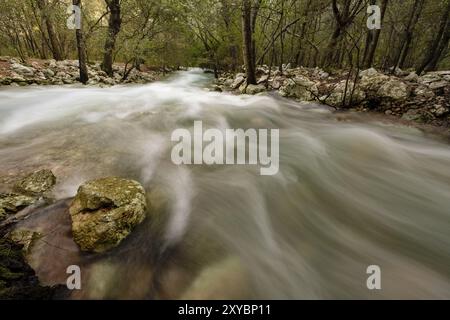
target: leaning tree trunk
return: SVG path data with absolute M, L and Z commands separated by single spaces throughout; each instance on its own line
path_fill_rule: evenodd
M 58 61 L 63 60 L 63 57 L 57 36 L 53 26 L 53 23 L 49 16 L 48 11 L 47 5 L 45 0 L 38 0 L 37 3 L 39 9 L 41 13 L 43 22 L 45 24 L 47 31 L 49 40 L 50 48 L 52 52 L 53 58 Z
M 81 25 L 80 24 L 80 28 L 76 30 L 76 34 L 77 46 L 79 61 L 80 81 L 84 84 L 86 84 L 89 80 L 86 62 L 86 50 L 82 32 Z M 81 0 L 73 0 L 73 5 L 74 5 L 78 6 L 81 10 L 82 5 Z
M 431 71 L 435 70 L 444 50 L 448 46 L 450 35 L 450 1 L 449 1 L 443 15 L 441 19 L 440 26 L 435 38 L 431 43 L 427 51 L 427 54 L 424 60 L 416 72 L 420 75 L 424 71 Z
M 247 84 L 256 84 L 255 66 L 254 52 L 253 47 L 252 26 L 252 22 L 251 15 L 252 11 L 251 0 L 243 0 L 242 7 L 242 21 L 243 43 L 243 54 L 247 77 Z
M 121 15 L 120 0 L 105 0 L 107 5 L 110 12 L 109 20 L 108 25 L 108 32 L 107 37 L 105 42 L 104 51 L 103 61 L 101 65 L 102 70 L 108 74 L 109 76 L 113 76 L 113 70 L 112 66 L 113 62 L 113 55 L 117 36 L 120 31 L 121 25 Z

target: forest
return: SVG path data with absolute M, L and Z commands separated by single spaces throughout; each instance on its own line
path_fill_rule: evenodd
M 255 83 L 254 71 L 257 65 L 320 67 L 327 69 L 357 68 L 366 69 L 373 66 L 382 70 L 397 68 L 417 70 L 417 74 L 450 66 L 448 43 L 450 38 L 450 2 L 446 0 L 268 0 L 112 0 L 73 1 L 53 0 L 17 0 L 0 2 L 0 55 L 16 56 L 23 60 L 31 57 L 56 60 L 75 59 L 80 56 L 82 62 L 102 61 L 102 70 L 112 76 L 112 62 L 121 62 L 132 68 L 144 64 L 161 67 L 198 66 L 211 68 L 217 72 L 242 70 L 243 64 L 249 75 L 248 82 Z M 379 9 L 380 29 L 367 29 L 368 9 L 369 5 L 377 5 Z M 73 13 L 72 4 L 81 7 L 81 30 L 72 30 L 67 27 L 67 21 Z

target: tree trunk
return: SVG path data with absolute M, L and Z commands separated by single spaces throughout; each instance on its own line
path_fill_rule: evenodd
M 79 60 L 80 80 L 83 84 L 87 83 L 89 79 L 88 74 L 86 62 L 86 50 L 81 27 L 80 25 L 80 29 L 76 29 L 76 33 L 77 47 Z M 73 0 L 73 5 L 74 5 L 78 6 L 81 10 L 82 5 L 81 0 Z
M 113 71 L 112 67 L 113 61 L 113 56 L 117 35 L 120 31 L 121 25 L 121 15 L 120 0 L 105 0 L 106 3 L 110 12 L 109 20 L 108 25 L 108 32 L 107 37 L 105 42 L 104 51 L 103 61 L 101 65 L 102 70 L 108 74 L 109 76 L 113 76 Z
M 431 43 L 427 51 L 427 54 L 423 62 L 418 69 L 417 72 L 420 75 L 424 71 L 431 71 L 435 70 L 444 50 L 448 46 L 450 35 L 450 1 L 449 1 L 446 9 L 441 19 L 440 26 L 439 30 L 434 39 Z
M 243 54 L 244 62 L 246 70 L 247 78 L 247 84 L 256 84 L 255 65 L 255 60 L 253 54 L 254 54 L 253 45 L 252 22 L 251 16 L 252 12 L 251 0 L 242 0 L 242 21 L 243 43 Z
M 405 60 L 409 53 L 410 48 L 413 36 L 414 29 L 418 21 L 423 8 L 424 0 L 415 0 L 410 16 L 408 23 L 403 36 L 403 39 L 396 57 L 393 72 L 398 68 L 403 68 Z
M 335 27 L 324 55 L 322 60 L 322 64 L 324 67 L 328 67 L 337 61 L 335 53 L 337 47 L 339 43 L 345 35 L 345 33 L 348 28 L 353 22 L 356 16 L 360 11 L 364 4 L 364 0 L 356 0 L 353 4 L 353 0 L 344 0 L 340 9 L 337 0 L 332 0 L 331 3 L 332 7 L 333 15 L 335 19 Z
M 368 68 L 372 67 L 376 51 L 378 44 L 381 31 L 381 29 L 377 29 L 375 30 L 370 30 L 368 31 L 367 42 L 366 50 L 365 51 L 363 61 L 363 67 Z M 383 23 L 386 11 L 389 1 L 387 0 L 383 0 L 381 6 L 382 4 L 381 11 L 381 23 Z M 376 0 L 371 3 L 376 4 Z
M 53 27 L 53 23 L 48 13 L 48 10 L 47 5 L 45 0 L 38 0 L 37 3 L 39 9 L 41 13 L 43 22 L 45 25 L 47 30 L 50 46 L 50 48 L 52 52 L 53 58 L 58 61 L 63 60 L 63 58 L 57 35 Z

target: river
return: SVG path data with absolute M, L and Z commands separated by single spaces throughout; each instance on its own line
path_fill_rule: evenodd
M 369 117 L 348 119 L 321 106 L 298 103 L 270 95 L 240 96 L 204 89 L 212 79 L 195 68 L 151 84 L 103 88 L 70 86 L 11 88 L 0 88 L 0 177 L 0 191 L 7 191 L 16 176 L 41 168 L 51 169 L 59 179 L 54 191 L 55 203 L 34 213 L 18 226 L 39 231 L 44 235 L 27 258 L 44 284 L 65 283 L 67 265 L 80 265 L 82 272 L 82 289 L 73 292 L 70 298 L 167 299 L 189 298 L 258 299 L 331 299 L 450 298 L 450 147 L 444 141 L 428 136 L 418 129 Z M 67 208 L 79 185 L 90 179 L 112 175 L 135 179 L 146 188 L 154 212 L 117 248 L 103 255 L 81 254 L 71 238 Z M 261 176 L 257 165 L 176 166 L 171 160 L 171 133 L 178 128 L 192 129 L 195 120 L 202 120 L 205 127 L 222 129 L 231 128 L 280 129 L 280 170 L 275 176 Z M 367 268 L 372 265 L 380 266 L 381 290 L 369 290 L 367 286 Z

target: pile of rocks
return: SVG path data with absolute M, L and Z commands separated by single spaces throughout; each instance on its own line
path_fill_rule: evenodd
M 78 60 L 65 60 L 61 61 L 49 60 L 30 60 L 27 64 L 21 63 L 17 58 L 0 57 L 0 62 L 2 66 L 0 73 L 0 85 L 11 85 L 15 86 L 36 85 L 58 85 L 78 83 L 79 77 Z M 155 81 L 161 77 L 162 71 L 140 71 L 133 69 L 128 76 L 126 80 L 123 80 L 125 65 L 117 64 L 113 65 L 114 76 L 110 77 L 101 70 L 100 63 L 96 62 L 88 65 L 89 85 L 101 85 L 110 86 L 123 83 L 146 83 Z
M 338 108 L 350 108 L 360 111 L 376 111 L 410 120 L 442 126 L 449 126 L 450 121 L 450 71 L 442 71 L 432 72 L 419 76 L 413 72 L 409 73 L 398 69 L 390 74 L 384 74 L 373 68 L 361 71 L 356 77 L 343 71 L 330 74 L 319 68 L 290 68 L 286 65 L 282 71 L 275 69 L 271 70 L 266 66 L 257 67 L 258 80 L 256 85 L 247 85 L 245 74 L 241 73 L 234 75 L 225 73 L 216 83 L 213 90 L 220 91 L 232 91 L 237 93 L 254 94 L 276 90 L 281 96 L 302 101 L 312 101 Z

